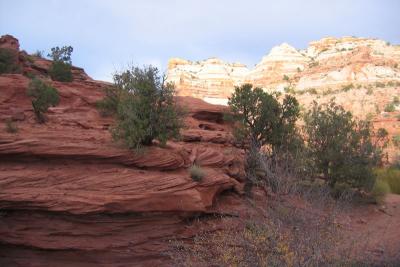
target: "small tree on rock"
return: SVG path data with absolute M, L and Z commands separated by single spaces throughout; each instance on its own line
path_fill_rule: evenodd
M 27 93 L 32 99 L 32 106 L 37 119 L 39 123 L 44 123 L 46 119 L 44 115 L 47 111 L 50 106 L 54 106 L 58 105 L 59 101 L 59 95 L 57 90 L 39 79 L 35 78 L 30 82 Z
M 150 66 L 142 69 L 137 67 L 133 67 L 123 72 L 114 75 L 114 86 L 108 89 L 105 99 L 99 102 L 99 106 L 105 114 L 115 114 L 117 121 L 116 125 L 112 132 L 115 140 L 123 140 L 126 145 L 132 149 L 137 149 L 144 145 L 151 145 L 154 139 L 159 140 L 161 144 L 165 144 L 168 139 L 178 137 L 179 131 L 182 126 L 181 114 L 180 110 L 176 105 L 174 99 L 175 92 L 172 84 L 166 84 L 163 78 L 161 78 L 157 68 Z
M 66 82 L 70 82 L 73 80 L 71 68 L 72 61 L 71 60 L 71 55 L 74 49 L 70 46 L 65 46 L 61 47 L 61 48 L 57 46 L 58 47 L 51 48 L 51 52 L 47 55 L 52 58 L 53 61 L 51 66 L 49 70 L 49 73 L 52 79 L 57 81 Z
M 18 52 L 14 50 L 7 48 L 0 48 L 0 74 L 7 73 L 19 73 L 21 72 L 21 68 L 18 64 Z

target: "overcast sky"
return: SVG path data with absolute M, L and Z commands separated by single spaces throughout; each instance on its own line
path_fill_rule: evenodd
M 96 79 L 111 80 L 113 71 L 120 70 L 130 62 L 138 65 L 151 64 L 165 70 L 169 57 L 179 57 L 192 60 L 200 60 L 215 56 L 230 62 L 242 62 L 252 67 L 274 46 L 286 42 L 297 48 L 305 48 L 310 41 L 329 36 L 341 37 L 346 35 L 380 38 L 395 44 L 400 44 L 400 0 L 278 0 L 270 1 L 201 0 L 197 1 L 185 0 L 63 0 L 0 0 L 0 34 L 12 34 L 20 40 L 21 48 L 29 52 L 40 50 L 49 51 L 52 46 L 72 45 L 75 49 L 72 56 L 73 64 L 84 68 L 89 75 Z

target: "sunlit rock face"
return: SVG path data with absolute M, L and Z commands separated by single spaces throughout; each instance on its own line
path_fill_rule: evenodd
M 168 64 L 167 82 L 174 82 L 179 96 L 191 96 L 199 98 L 206 98 L 204 97 L 219 99 L 219 98 L 226 99 L 231 93 L 234 86 L 242 84 L 247 76 L 249 71 L 245 65 L 238 63 L 230 64 L 216 58 L 211 58 L 203 61 L 193 62 L 177 58 L 172 58 Z
M 298 91 L 314 88 L 321 91 L 329 89 L 333 90 L 352 83 L 363 86 L 379 82 L 400 81 L 400 46 L 390 44 L 382 40 L 374 39 L 350 37 L 337 38 L 330 37 L 311 42 L 305 50 L 299 50 L 285 43 L 275 47 L 252 69 L 248 69 L 245 65 L 238 63 L 228 63 L 216 58 L 212 58 L 202 61 L 194 62 L 177 58 L 171 59 L 168 64 L 167 81 L 174 83 L 179 95 L 197 97 L 211 103 L 224 104 L 233 91 L 234 87 L 248 82 L 263 88 L 281 91 L 288 87 Z

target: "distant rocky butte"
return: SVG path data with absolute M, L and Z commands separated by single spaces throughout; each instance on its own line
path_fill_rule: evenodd
M 382 40 L 374 39 L 350 37 L 337 38 L 329 37 L 310 43 L 306 50 L 298 50 L 285 43 L 275 47 L 251 70 L 243 64 L 237 63 L 227 63 L 217 58 L 212 58 L 202 61 L 194 62 L 178 58 L 171 58 L 168 64 L 167 81 L 175 83 L 178 95 L 197 97 L 211 103 L 224 104 L 232 92 L 235 86 L 245 83 L 250 83 L 263 88 L 282 91 L 289 86 L 296 91 L 302 91 L 313 88 L 317 90 L 333 90 L 352 83 L 356 86 L 364 86 L 378 82 L 400 82 L 400 46 L 391 44 Z M 284 80 L 285 75 L 289 78 Z

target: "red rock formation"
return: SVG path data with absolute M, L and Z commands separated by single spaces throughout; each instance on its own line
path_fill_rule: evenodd
M 14 37 L 10 35 L 5 35 L 0 38 L 0 48 L 5 48 L 14 50 L 19 51 L 19 40 Z
M 177 102 L 187 110 L 185 121 L 187 128 L 182 131 L 182 141 L 168 143 L 164 149 L 155 145 L 135 153 L 112 141 L 109 129 L 113 122 L 112 118 L 101 117 L 94 104 L 103 97 L 104 83 L 92 80 L 80 69 L 74 67 L 74 81 L 70 83 L 53 82 L 46 77 L 50 61 L 35 57 L 32 63 L 22 60 L 23 73 L 33 72 L 49 82 L 60 92 L 60 105 L 50 108 L 47 114 L 48 120 L 46 124 L 36 124 L 30 100 L 25 94 L 30 80 L 22 74 L 0 74 L 0 266 L 156 266 L 169 264 L 167 254 L 171 247 L 169 240 L 191 236 L 199 230 L 218 224 L 217 220 L 196 223 L 191 219 L 195 216 L 219 213 L 215 206 L 221 193 L 228 190 L 242 191 L 242 183 L 235 179 L 241 180 L 243 170 L 240 151 L 230 145 L 231 135 L 228 126 L 222 120 L 225 107 L 212 105 L 189 97 L 179 98 Z M 202 182 L 193 182 L 187 168 L 195 162 L 202 166 L 206 174 Z M 5 129 L 5 121 L 11 118 L 18 127 L 18 133 L 8 133 Z M 237 211 L 244 210 L 239 204 Z
M 227 98 L 233 93 L 234 86 L 239 86 L 245 83 L 250 83 L 268 90 L 274 90 L 282 92 L 289 87 L 293 90 L 300 93 L 312 88 L 322 92 L 334 89 L 338 89 L 349 84 L 362 87 L 373 85 L 377 82 L 386 83 L 390 82 L 400 84 L 400 72 L 398 67 L 400 63 L 400 46 L 392 45 L 382 40 L 365 38 L 348 37 L 336 38 L 328 37 L 317 41 L 311 42 L 305 50 L 298 50 L 288 44 L 284 43 L 271 49 L 270 53 L 262 58 L 260 62 L 252 69 L 240 63 L 228 63 L 215 58 L 194 62 L 178 58 L 171 58 L 168 64 L 167 75 L 167 81 L 174 83 L 177 89 L 178 95 L 185 96 L 191 96 L 202 99 L 210 103 L 227 104 Z

